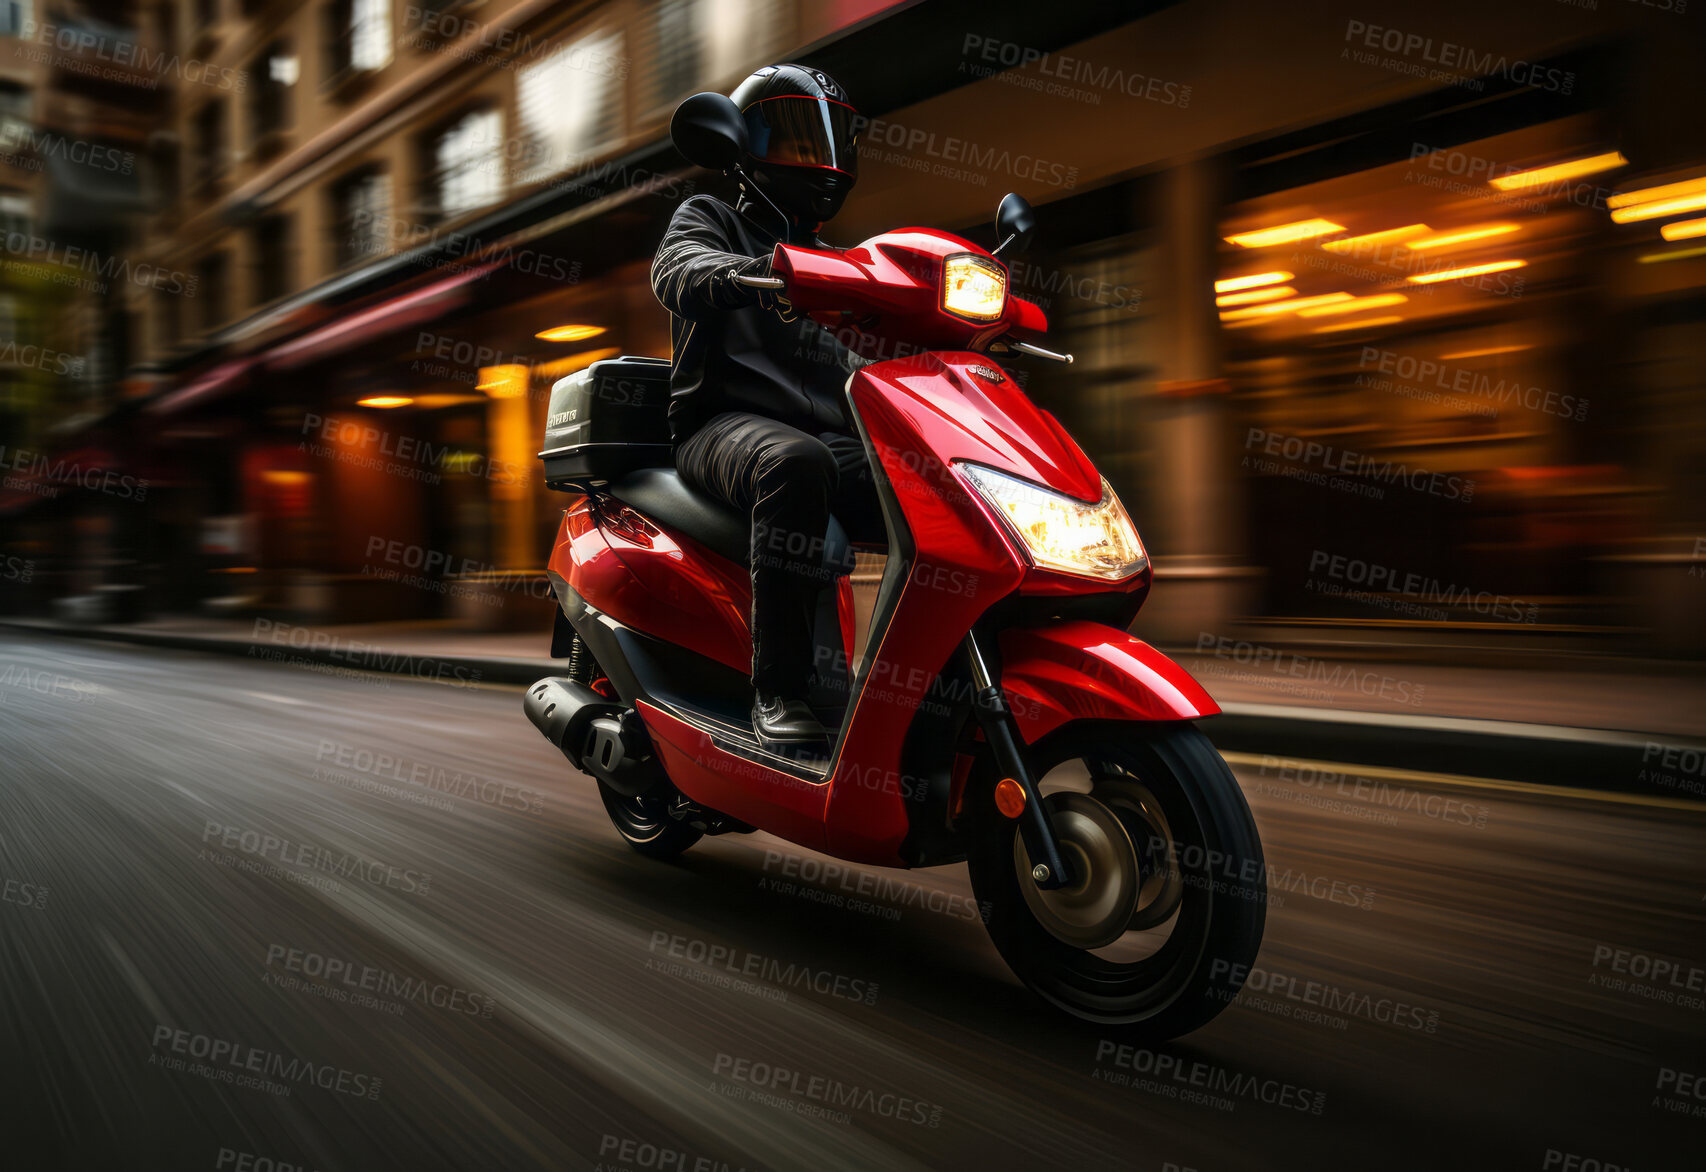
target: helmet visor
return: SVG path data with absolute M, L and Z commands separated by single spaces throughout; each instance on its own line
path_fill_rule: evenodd
M 794 166 L 827 167 L 857 176 L 857 113 L 852 107 L 825 99 L 800 95 L 769 98 L 751 104 L 743 113 L 748 133 L 750 155 L 762 162 Z

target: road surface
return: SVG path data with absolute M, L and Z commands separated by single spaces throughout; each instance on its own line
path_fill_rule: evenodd
M 1185 1041 L 1145 1050 L 1051 1014 L 1013 982 L 983 934 L 963 867 L 908 873 L 844 867 L 763 834 L 706 839 L 674 865 L 646 861 L 616 838 L 593 791 L 524 720 L 517 691 L 0 632 L 0 1055 L 0 1164 L 19 1169 L 650 1169 L 1439 1169 L 1700 1169 L 1706 1129 L 1706 809 L 1673 800 L 1682 783 L 1616 798 L 1363 771 L 1342 778 L 1256 755 L 1234 760 L 1263 833 L 1275 895 L 1257 971 L 1236 1004 Z

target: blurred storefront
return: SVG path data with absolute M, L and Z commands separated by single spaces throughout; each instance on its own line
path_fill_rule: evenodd
M 1240 628 L 1267 638 L 1706 651 L 1694 593 L 1706 420 L 1706 249 L 1689 246 L 1686 207 L 1706 185 L 1699 41 L 1638 8 L 1561 12 L 1554 28 L 1464 2 L 1417 8 L 1416 29 L 1448 28 L 1464 54 L 1412 49 L 1342 3 L 1303 16 L 1256 4 L 1080 5 L 1069 11 L 988 12 L 971 4 L 629 2 L 554 12 L 519 2 L 431 18 L 395 6 L 384 53 L 362 32 L 326 61 L 292 5 L 254 5 L 203 28 L 177 6 L 177 36 L 265 82 L 266 100 L 177 89 L 163 203 L 142 254 L 162 271 L 194 276 L 195 297 L 132 296 L 125 316 L 138 353 L 113 407 L 150 487 L 138 577 L 155 609 L 291 614 L 323 620 L 450 616 L 492 626 L 537 621 L 539 572 L 558 513 L 531 459 L 551 382 L 599 356 L 667 352 L 667 322 L 645 284 L 650 252 L 676 202 L 716 178 L 684 169 L 664 138 L 673 103 L 775 58 L 803 58 L 837 75 L 868 115 L 859 188 L 830 236 L 843 243 L 904 222 L 940 225 L 984 240 L 999 196 L 1017 189 L 1040 209 L 1037 245 L 1013 264 L 1013 290 L 1042 302 L 1074 367 L 1020 371 L 1032 395 L 1064 419 L 1121 491 L 1149 544 L 1162 580 L 1139 631 L 1173 643 Z M 237 161 L 217 144 L 255 131 Z

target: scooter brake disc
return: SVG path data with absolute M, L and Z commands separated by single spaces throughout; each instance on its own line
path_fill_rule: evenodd
M 1051 934 L 1068 944 L 1088 951 L 1115 942 L 1125 932 L 1137 906 L 1140 893 L 1140 874 L 1136 850 L 1119 816 L 1090 794 L 1059 792 L 1047 796 L 1060 845 L 1075 878 L 1074 884 L 1050 890 L 1040 889 L 1031 878 L 1032 865 L 1021 834 L 1014 834 L 1014 863 L 1021 892 L 1036 919 Z

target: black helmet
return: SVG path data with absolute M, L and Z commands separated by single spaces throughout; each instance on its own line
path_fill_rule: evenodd
M 748 167 L 762 192 L 804 227 L 812 229 L 835 216 L 856 179 L 859 117 L 840 85 L 823 72 L 791 63 L 760 68 L 734 89 L 730 97 L 743 116 L 748 136 Z

